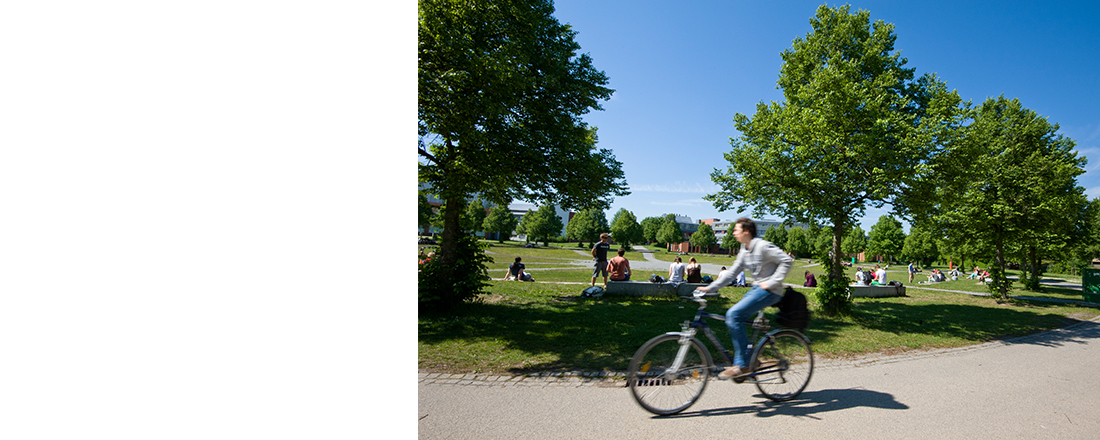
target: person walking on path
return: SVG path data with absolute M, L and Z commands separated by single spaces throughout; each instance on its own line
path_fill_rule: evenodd
M 600 236 L 600 242 L 595 243 L 591 251 L 594 262 L 591 286 L 594 286 L 598 276 L 602 272 L 603 282 L 603 287 L 607 288 L 608 275 L 607 266 L 608 262 L 607 257 L 607 253 L 610 248 L 609 242 L 610 238 L 609 233 L 602 233 Z
M 607 269 L 609 273 L 609 279 L 612 281 L 629 281 L 631 273 L 629 261 L 624 256 L 625 252 L 625 248 L 620 248 L 617 252 L 617 256 L 613 258 L 608 262 Z
M 909 282 L 911 285 L 913 282 L 914 276 L 916 272 L 916 269 L 913 263 L 914 262 L 910 262 L 908 266 Z
M 733 281 L 733 275 L 744 270 L 751 271 L 755 285 L 733 306 L 726 313 L 726 324 L 729 329 L 734 348 L 734 365 L 721 372 L 717 378 L 724 380 L 750 373 L 747 349 L 748 342 L 743 323 L 751 320 L 753 315 L 767 307 L 776 304 L 784 295 L 784 286 L 783 281 L 793 264 L 793 259 L 777 246 L 756 236 L 756 225 L 751 219 L 742 217 L 737 220 L 733 232 L 735 238 L 741 245 L 737 258 L 730 269 L 709 285 L 698 289 L 704 292 L 715 292 L 722 287 L 730 285 Z

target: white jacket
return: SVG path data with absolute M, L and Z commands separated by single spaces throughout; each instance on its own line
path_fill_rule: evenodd
M 793 263 L 793 259 L 772 243 L 759 238 L 754 238 L 747 247 L 742 245 L 733 266 L 707 287 L 708 291 L 714 292 L 718 289 L 730 285 L 734 280 L 734 275 L 745 269 L 751 274 L 755 285 L 759 285 L 765 282 L 770 283 L 769 292 L 783 296 L 785 286 L 784 280 Z

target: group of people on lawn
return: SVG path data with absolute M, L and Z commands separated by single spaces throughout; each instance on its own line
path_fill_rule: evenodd
M 608 260 L 607 255 L 610 248 L 609 242 L 610 238 L 609 234 L 604 233 L 600 235 L 600 241 L 594 244 L 591 252 L 593 256 L 594 265 L 590 285 L 594 286 L 597 279 L 602 275 L 605 289 L 608 281 L 629 281 L 631 274 L 630 262 L 624 257 L 625 249 L 621 248 L 617 250 L 617 256 Z M 701 271 L 703 267 L 697 263 L 694 257 L 689 258 L 689 263 L 685 265 L 682 261 L 681 257 L 677 256 L 674 262 L 670 264 L 669 272 L 666 281 L 671 282 L 701 283 L 703 279 Z
M 888 283 L 885 268 L 879 265 L 875 265 L 874 271 L 869 270 L 865 271 L 863 267 L 858 268 L 855 275 L 856 277 L 857 285 L 887 285 Z

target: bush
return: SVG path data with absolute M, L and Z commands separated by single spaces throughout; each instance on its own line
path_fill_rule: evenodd
M 444 311 L 473 298 L 482 293 L 489 284 L 490 277 L 485 263 L 493 260 L 483 252 L 487 246 L 479 242 L 476 236 L 460 236 L 456 248 L 458 258 L 453 265 L 443 264 L 438 256 L 420 267 L 418 278 L 418 300 L 421 311 L 436 310 Z
M 813 296 L 819 304 L 824 315 L 829 316 L 845 316 L 851 313 L 851 302 L 849 297 L 850 281 L 847 277 L 842 275 L 839 279 L 834 279 L 832 275 L 832 259 L 826 256 L 821 260 L 825 273 L 823 279 L 813 293 Z

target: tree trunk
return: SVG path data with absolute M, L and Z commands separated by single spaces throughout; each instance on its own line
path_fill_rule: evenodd
M 1029 290 L 1035 291 L 1039 291 L 1041 287 L 1040 283 L 1042 272 L 1041 260 L 1037 249 L 1034 245 L 1030 245 L 1028 251 L 1028 263 L 1030 266 L 1030 273 L 1031 273 Z
M 1006 266 L 1004 252 L 1003 240 L 997 238 L 996 247 L 995 260 L 994 264 L 996 268 L 996 273 L 992 274 L 994 286 L 999 300 L 1007 298 L 1007 293 L 1008 289 L 1006 273 Z M 999 228 L 998 227 L 997 236 L 1001 236 Z
M 457 243 L 463 233 L 461 226 L 461 215 L 465 208 L 464 198 L 454 195 L 449 195 L 444 201 L 443 210 L 443 230 L 441 234 L 439 253 L 436 257 L 440 261 L 439 282 L 443 285 L 449 285 L 453 283 L 454 277 L 453 269 L 459 259 Z M 451 303 L 454 298 L 444 298 L 445 303 Z
M 832 263 L 830 276 L 834 279 L 838 280 L 845 277 L 843 267 L 841 263 L 841 246 L 844 232 L 842 222 L 835 219 L 833 221 L 833 239 L 832 248 L 833 250 L 831 258 Z

